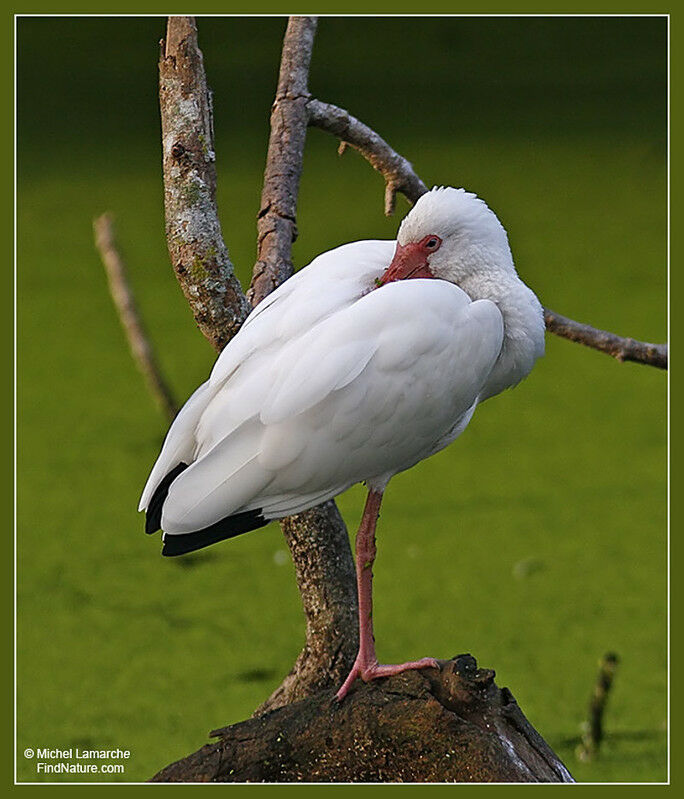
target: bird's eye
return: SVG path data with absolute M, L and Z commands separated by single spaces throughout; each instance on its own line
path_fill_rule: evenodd
M 439 238 L 433 236 L 428 238 L 425 243 L 425 247 L 428 249 L 436 249 L 439 245 L 441 243 Z

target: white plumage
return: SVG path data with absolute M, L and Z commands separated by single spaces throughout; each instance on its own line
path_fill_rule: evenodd
M 359 242 L 325 253 L 306 268 L 295 291 L 286 283 L 267 309 L 257 308 L 219 359 L 208 382 L 195 393 L 172 426 L 140 504 L 144 510 L 157 481 L 181 460 L 193 463 L 171 485 L 162 516 L 162 529 L 167 533 L 193 532 L 241 510 L 263 508 L 266 519 L 291 514 L 331 497 L 362 480 L 381 483 L 436 451 L 437 443 L 473 405 L 500 352 L 503 333 L 502 316 L 494 304 L 485 300 L 473 303 L 461 289 L 446 281 L 422 280 L 394 282 L 374 291 L 374 283 L 390 264 L 393 242 Z
M 544 323 L 540 303 L 516 275 L 504 228 L 483 201 L 461 189 L 442 188 L 424 195 L 402 223 L 397 241 L 358 241 L 322 254 L 261 302 L 219 357 L 208 380 L 192 395 L 173 423 L 139 502 L 141 511 L 163 501 L 160 524 L 167 541 L 174 536 L 201 531 L 230 517 L 251 512 L 266 520 L 294 514 L 333 497 L 360 480 L 379 496 L 393 474 L 408 468 L 449 444 L 465 429 L 478 403 L 523 379 L 543 350 Z
M 219 357 L 209 379 L 190 398 L 174 422 L 145 487 L 139 508 L 145 510 L 159 481 L 180 462 L 192 464 L 171 484 L 162 515 L 162 529 L 168 534 L 194 532 L 243 510 L 262 509 L 267 520 L 295 513 L 338 494 L 360 480 L 382 488 L 389 478 L 445 446 L 463 426 L 479 396 L 502 390 L 498 379 L 486 386 L 502 349 L 504 330 L 502 313 L 491 299 L 473 299 L 453 282 L 418 278 L 375 286 L 390 264 L 397 243 L 390 241 L 359 241 L 325 252 L 266 298 L 255 310 Z M 424 219 L 413 215 L 431 200 L 441 213 L 433 211 L 431 231 L 445 233 L 455 217 L 448 204 L 439 203 L 445 191 L 456 193 L 466 212 L 460 216 L 461 225 L 475 226 L 479 213 L 494 216 L 475 196 L 455 190 L 436 190 L 422 198 L 404 222 L 399 236 L 420 226 Z M 505 233 L 499 224 L 493 229 L 505 243 Z M 521 377 L 515 369 L 507 382 L 514 383 Z M 535 345 L 531 361 L 541 348 Z M 524 340 L 530 333 L 520 328 Z

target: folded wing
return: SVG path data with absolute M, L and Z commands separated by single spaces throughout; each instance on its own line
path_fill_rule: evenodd
M 473 407 L 502 346 L 502 319 L 497 307 L 488 301 L 473 302 L 455 285 L 434 279 L 397 282 L 368 293 L 315 324 L 300 335 L 256 351 L 234 369 L 210 399 L 195 428 L 195 461 L 172 482 L 163 510 L 162 529 L 168 533 L 187 533 L 210 526 L 226 516 L 256 509 L 265 518 L 277 518 L 319 503 L 358 481 L 388 477 L 431 454 Z

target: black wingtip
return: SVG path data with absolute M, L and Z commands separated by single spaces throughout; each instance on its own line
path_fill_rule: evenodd
M 191 533 L 174 534 L 164 533 L 162 555 L 170 557 L 186 554 L 211 545 L 218 542 L 259 528 L 268 524 L 270 520 L 264 518 L 260 510 L 251 510 L 228 516 L 208 527 Z
M 181 462 L 169 472 L 165 476 L 158 485 L 154 492 L 147 509 L 145 521 L 145 533 L 152 534 L 161 529 L 161 518 L 164 503 L 168 495 L 169 490 L 172 483 L 188 466 L 188 464 Z

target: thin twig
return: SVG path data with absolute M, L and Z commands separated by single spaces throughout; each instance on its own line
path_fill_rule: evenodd
M 576 752 L 580 760 L 589 760 L 597 755 L 604 735 L 603 724 L 603 719 L 607 701 L 619 662 L 619 658 L 615 653 L 609 652 L 604 655 L 599 662 L 599 670 L 589 704 L 588 715 L 582 740 Z
M 93 220 L 95 242 L 107 275 L 109 289 L 134 360 L 145 380 L 149 390 L 157 404 L 170 421 L 174 419 L 178 409 L 170 389 L 160 370 L 153 348 L 144 328 L 132 290 L 128 281 L 124 262 L 117 246 L 114 233 L 112 216 L 106 213 Z
M 427 187 L 415 172 L 411 163 L 398 153 L 380 136 L 376 132 L 340 107 L 315 99 L 308 101 L 309 123 L 339 138 L 342 144 L 348 144 L 358 151 L 384 177 L 386 185 L 385 196 L 385 214 L 389 215 L 393 214 L 395 197 L 397 192 L 403 193 L 411 203 L 415 203 L 420 196 L 428 191 Z
M 412 164 L 396 152 L 374 131 L 343 109 L 331 104 L 312 99 L 308 102 L 309 123 L 339 138 L 342 143 L 347 143 L 356 149 L 385 178 L 385 214 L 393 213 L 396 192 L 402 192 L 411 203 L 415 203 L 428 189 L 415 172 Z M 564 317 L 549 309 L 545 309 L 546 328 L 552 333 L 608 354 L 620 361 L 631 361 L 666 369 L 668 360 L 668 344 L 652 344 L 617 335 Z
M 656 344 L 638 341 L 631 338 L 626 338 L 570 319 L 545 308 L 544 310 L 547 330 L 559 336 L 595 349 L 610 355 L 620 362 L 631 361 L 654 366 L 663 369 L 667 369 L 668 363 L 668 348 L 666 344 Z

